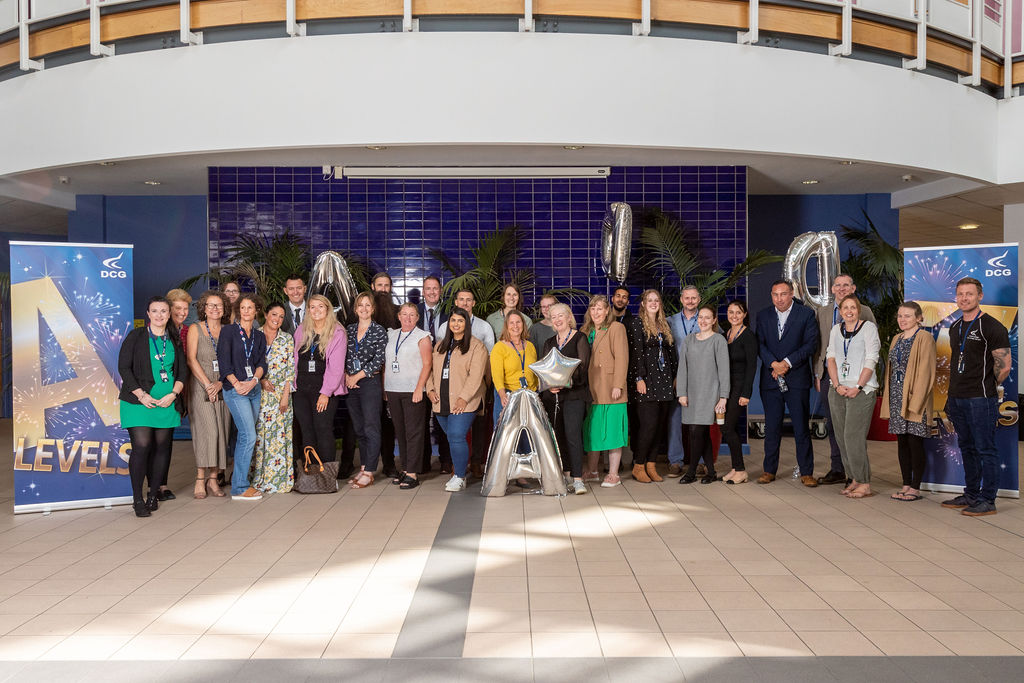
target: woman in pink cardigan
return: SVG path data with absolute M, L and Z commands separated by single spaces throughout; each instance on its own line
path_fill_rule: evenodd
M 335 442 L 333 426 L 339 396 L 349 393 L 344 381 L 347 340 L 344 327 L 337 322 L 330 300 L 321 295 L 312 295 L 307 304 L 307 313 L 295 334 L 296 389 L 293 395 L 294 413 L 302 435 L 296 435 L 303 447 L 312 446 L 323 462 L 335 461 Z

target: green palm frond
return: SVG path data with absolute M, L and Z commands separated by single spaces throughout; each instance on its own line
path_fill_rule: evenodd
M 873 222 L 865 211 L 864 216 L 866 226 L 856 226 L 840 225 L 841 237 L 852 245 L 864 259 L 865 273 L 872 278 L 882 278 L 889 283 L 899 282 L 902 286 L 903 272 L 903 252 L 897 246 L 890 243 L 882 236 Z
M 676 273 L 682 283 L 687 281 L 691 275 L 701 267 L 700 261 L 690 248 L 686 234 L 679 222 L 660 211 L 656 210 L 650 213 L 650 223 L 642 228 L 639 241 L 645 249 L 645 253 L 641 258 L 641 267 L 662 273 L 669 271 Z

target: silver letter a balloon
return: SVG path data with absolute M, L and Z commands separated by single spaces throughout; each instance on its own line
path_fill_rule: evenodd
M 352 317 L 354 300 L 357 292 L 354 280 L 344 258 L 335 251 L 324 251 L 317 256 L 310 275 L 309 294 L 320 294 L 326 296 L 334 305 L 334 310 L 340 321 L 346 322 Z
M 493 435 L 480 495 L 491 497 L 500 497 L 505 495 L 509 481 L 518 478 L 533 478 L 539 480 L 544 495 L 566 495 L 567 491 L 562 475 L 561 461 L 553 431 L 538 395 L 529 389 L 519 389 L 511 395 Z M 529 453 L 515 453 L 523 433 L 529 445 Z
M 829 231 L 803 233 L 796 237 L 791 244 L 784 259 L 783 276 L 793 282 L 795 296 L 812 308 L 829 308 L 833 302 L 831 287 L 833 280 L 839 273 L 839 255 L 838 242 L 835 232 Z M 807 285 L 807 265 L 810 258 L 817 258 L 817 270 L 818 276 L 817 293 L 812 294 Z
M 628 273 L 631 250 L 632 232 L 632 211 L 630 205 L 624 202 L 615 202 L 610 205 L 611 211 L 605 215 L 602 225 L 602 237 L 601 242 L 602 266 L 606 277 L 620 282 L 624 282 Z

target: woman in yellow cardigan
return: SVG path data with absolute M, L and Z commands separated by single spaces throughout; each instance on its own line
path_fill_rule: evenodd
M 494 424 L 497 425 L 501 412 L 507 404 L 511 393 L 521 388 L 526 388 L 536 391 L 538 387 L 538 379 L 528 366 L 537 361 L 537 352 L 535 346 L 525 338 L 526 324 L 524 315 L 517 310 L 512 310 L 506 316 L 504 328 L 499 340 L 494 346 L 490 356 L 491 372 L 497 398 L 494 414 Z
M 910 300 L 900 305 L 897 314 L 897 322 L 902 331 L 893 338 L 889 349 L 886 387 L 883 391 L 880 418 L 889 419 L 889 433 L 897 435 L 899 460 L 903 479 L 903 488 L 891 496 L 894 501 L 920 501 L 920 484 L 925 464 L 924 439 L 930 435 L 936 367 L 936 349 L 935 342 L 930 332 L 921 328 L 923 313 L 920 305 Z

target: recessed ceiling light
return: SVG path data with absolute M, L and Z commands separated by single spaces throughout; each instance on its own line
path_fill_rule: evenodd
M 856 164 L 857 162 L 856 161 L 848 160 L 840 160 L 839 163 L 840 165 L 851 166 Z
M 815 179 L 807 179 L 802 181 L 802 184 L 807 185 L 814 185 L 819 183 L 819 181 Z
M 161 182 L 156 180 L 147 180 L 143 183 L 150 186 L 157 186 L 161 185 Z
M 571 151 L 575 151 L 583 149 L 585 147 L 582 145 L 563 145 L 563 149 Z
M 114 166 L 117 164 L 115 162 L 109 161 L 105 161 L 104 162 L 100 162 L 97 164 L 101 166 L 108 167 Z
M 383 145 L 366 145 L 367 149 L 375 151 L 379 151 L 388 149 L 388 147 Z
M 958 227 L 962 230 L 974 230 L 979 228 L 979 224 L 963 224 Z

